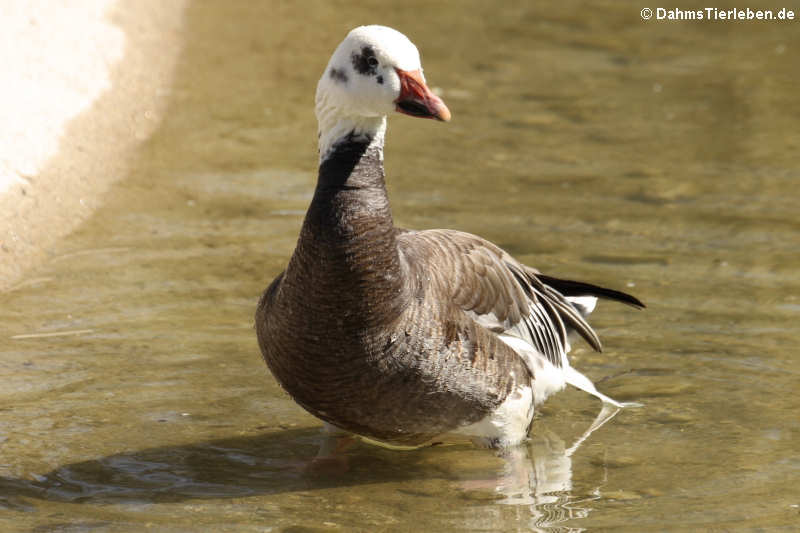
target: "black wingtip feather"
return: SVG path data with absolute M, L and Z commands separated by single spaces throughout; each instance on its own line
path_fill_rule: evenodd
M 565 296 L 592 296 L 620 302 L 631 306 L 641 310 L 647 306 L 637 298 L 627 293 L 594 285 L 587 283 L 561 279 L 539 274 L 535 275 L 544 283 L 554 288 L 560 292 Z

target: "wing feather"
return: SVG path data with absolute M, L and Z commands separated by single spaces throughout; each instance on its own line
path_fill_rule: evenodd
M 567 326 L 575 329 L 596 349 L 600 349 L 600 340 L 578 310 L 557 290 L 540 279 L 537 271 L 520 263 L 499 247 L 474 235 L 451 230 L 428 230 L 417 232 L 402 232 L 397 235 L 401 251 L 406 250 L 409 257 L 422 255 L 426 257 L 426 274 L 438 299 L 448 300 L 459 307 L 481 325 L 494 332 L 519 337 L 532 345 L 556 367 L 566 366 Z

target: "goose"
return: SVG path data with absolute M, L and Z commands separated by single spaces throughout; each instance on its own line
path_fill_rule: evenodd
M 417 48 L 405 35 L 389 27 L 373 25 L 354 28 L 335 50 L 318 83 L 315 104 L 318 123 L 319 167 L 317 184 L 294 251 L 285 270 L 272 281 L 259 300 L 255 317 L 258 342 L 265 362 L 281 387 L 303 408 L 333 429 L 389 446 L 416 447 L 451 434 L 465 436 L 480 446 L 503 449 L 526 441 L 536 406 L 569 383 L 618 408 L 627 406 L 599 392 L 587 377 L 569 365 L 570 333 L 575 332 L 600 352 L 602 343 L 585 318 L 601 297 L 641 308 L 645 306 L 632 295 L 590 284 L 551 277 L 523 264 L 493 243 L 468 233 L 446 229 L 416 231 L 394 227 L 385 182 L 383 152 L 387 115 L 393 112 L 446 122 L 452 117 L 445 103 L 426 84 Z

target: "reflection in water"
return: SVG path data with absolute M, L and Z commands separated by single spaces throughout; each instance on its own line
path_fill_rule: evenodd
M 551 531 L 554 526 L 560 531 L 582 531 L 582 528 L 565 528 L 563 523 L 576 518 L 585 518 L 592 509 L 585 505 L 588 500 L 576 501 L 572 494 L 572 456 L 590 436 L 618 413 L 620 409 L 604 403 L 603 408 L 593 422 L 568 449 L 560 436 L 549 430 L 535 434 L 527 446 L 512 448 L 501 453 L 504 463 L 499 475 L 493 482 L 494 490 L 498 495 L 497 504 L 518 506 L 527 510 L 529 514 L 520 525 L 534 531 Z M 481 482 L 469 481 L 462 484 L 463 488 L 478 488 Z M 598 494 L 592 499 L 600 498 Z
M 464 527 L 478 528 L 493 516 L 497 520 L 507 520 L 509 511 L 500 506 L 513 507 L 514 521 L 523 530 L 545 531 L 556 525 L 559 531 L 577 531 L 581 529 L 564 528 L 563 522 L 587 516 L 591 508 L 572 497 L 572 456 L 591 434 L 616 415 L 619 409 L 605 405 L 594 422 L 569 448 L 556 433 L 548 430 L 534 436 L 529 444 L 500 452 L 501 464 L 477 465 L 464 455 L 478 450 L 485 458 L 493 456 L 486 451 L 458 445 L 436 446 L 407 453 L 385 450 L 362 442 L 347 453 L 350 467 L 333 472 L 309 467 L 315 457 L 314 450 L 326 448 L 332 438 L 312 429 L 280 431 L 252 437 L 212 441 L 182 446 L 160 447 L 119 454 L 62 466 L 44 475 L 32 475 L 33 480 L 0 478 L 0 504 L 8 509 L 34 510 L 35 500 L 108 505 L 123 504 L 127 506 L 192 500 L 231 499 L 258 495 L 296 493 L 374 484 L 395 484 L 397 492 L 407 491 L 435 477 L 444 482 L 446 492 L 456 490 L 469 500 L 487 503 L 461 515 Z M 429 495 L 439 498 L 435 490 Z
M 572 485 L 572 468 L 571 457 L 589 437 L 592 433 L 601 427 L 618 413 L 619 409 L 608 404 L 603 404 L 603 408 L 588 429 L 567 449 L 563 441 L 554 432 L 550 431 L 534 436 L 529 446 L 510 449 L 503 456 L 507 461 L 504 470 L 504 476 L 500 478 L 496 490 L 505 497 L 497 503 L 514 504 L 527 504 L 536 505 L 554 503 L 552 493 L 571 491 Z

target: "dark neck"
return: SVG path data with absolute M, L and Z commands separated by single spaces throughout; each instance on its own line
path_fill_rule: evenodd
M 305 297 L 333 300 L 353 311 L 366 324 L 372 319 L 382 323 L 387 318 L 396 316 L 398 297 L 403 285 L 392 217 L 385 185 L 381 143 L 369 143 L 367 139 L 348 136 L 336 145 L 320 165 L 317 185 L 313 199 L 307 213 L 295 253 L 286 274 L 304 285 Z
M 335 145 L 320 166 L 317 185 L 303 228 L 313 229 L 314 233 L 308 237 L 324 240 L 335 246 L 347 245 L 348 241 L 369 235 L 376 244 L 384 240 L 378 237 L 393 234 L 393 223 L 385 183 L 382 156 L 383 146 L 379 143 L 371 143 L 369 138 L 360 137 L 355 139 L 351 134 Z
M 335 144 L 320 164 L 315 199 L 325 193 L 339 189 L 370 188 L 377 188 L 383 190 L 385 195 L 385 187 L 383 163 L 382 159 L 383 147 L 382 143 L 375 141 L 370 137 L 361 135 L 356 136 L 351 133 Z

